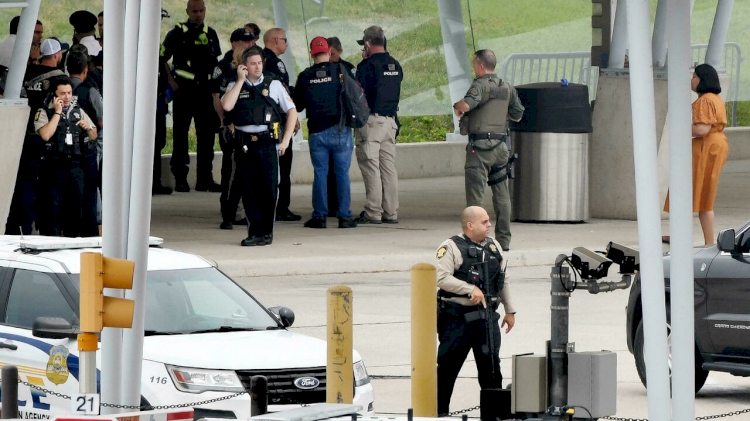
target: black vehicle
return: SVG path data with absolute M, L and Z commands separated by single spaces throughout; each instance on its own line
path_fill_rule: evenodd
M 717 245 L 694 247 L 695 362 L 695 389 L 697 393 L 705 383 L 709 371 L 719 371 L 738 376 L 750 376 L 750 220 L 738 230 L 728 229 L 719 232 Z M 641 289 L 642 278 L 638 274 L 632 286 L 627 307 L 626 329 L 628 349 L 634 354 L 637 371 L 642 383 L 646 386 L 646 370 L 644 358 L 644 340 L 642 314 Z M 668 336 L 670 333 L 670 270 L 669 266 L 670 254 L 665 254 L 664 259 Z

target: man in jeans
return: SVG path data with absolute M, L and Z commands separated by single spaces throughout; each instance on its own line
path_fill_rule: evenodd
M 316 37 L 311 41 L 310 50 L 314 65 L 306 69 L 298 76 L 294 94 L 294 101 L 298 111 L 308 109 L 309 146 L 314 173 L 313 194 L 313 217 L 303 225 L 309 228 L 327 228 L 326 219 L 328 215 L 327 178 L 329 170 L 329 159 L 333 157 L 338 199 L 338 210 L 336 214 L 339 221 L 338 228 L 353 228 L 358 225 L 352 217 L 349 172 L 353 148 L 352 129 L 345 126 L 342 110 L 342 82 L 340 78 L 341 72 L 347 72 L 346 68 L 330 62 L 330 52 L 327 40 L 323 37 Z

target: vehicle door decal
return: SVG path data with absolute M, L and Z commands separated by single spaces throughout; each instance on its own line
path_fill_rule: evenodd
M 42 351 L 48 355 L 50 355 L 53 347 L 51 344 L 35 339 L 13 334 L 0 332 L 0 338 L 5 339 L 10 339 L 19 342 L 25 343 L 34 347 Z M 79 360 L 78 356 L 70 354 L 67 358 L 67 368 L 70 374 L 77 380 L 79 380 Z M 97 383 L 99 383 L 100 370 L 97 368 Z

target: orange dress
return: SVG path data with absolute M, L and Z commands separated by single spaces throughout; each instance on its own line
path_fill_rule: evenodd
M 711 126 L 709 131 L 703 138 L 693 138 L 692 143 L 692 169 L 693 191 L 693 212 L 713 211 L 719 177 L 729 152 L 728 142 L 723 130 L 727 124 L 727 115 L 724 103 L 718 94 L 704 93 L 692 105 L 692 124 L 706 124 Z M 669 212 L 669 201 L 668 196 L 664 210 Z

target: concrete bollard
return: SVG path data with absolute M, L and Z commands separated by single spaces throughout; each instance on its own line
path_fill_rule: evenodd
M 425 263 L 418 263 L 411 268 L 411 362 L 412 366 L 411 381 L 411 400 L 415 417 L 437 417 L 437 343 L 436 339 L 437 325 L 437 299 L 436 270 L 433 265 Z
M 352 404 L 354 387 L 353 358 L 353 299 L 352 290 L 345 286 L 335 286 L 327 289 L 327 358 L 326 381 L 326 402 Z
M 264 376 L 257 375 L 251 377 L 251 388 L 250 392 L 251 402 L 251 416 L 262 415 L 266 414 L 268 411 L 268 379 Z
M 1 378 L 0 383 L 0 387 L 2 391 L 1 404 L 1 413 L 0 418 L 5 419 L 14 419 L 18 418 L 18 370 L 16 366 L 12 365 L 6 365 L 2 367 L 0 374 Z

